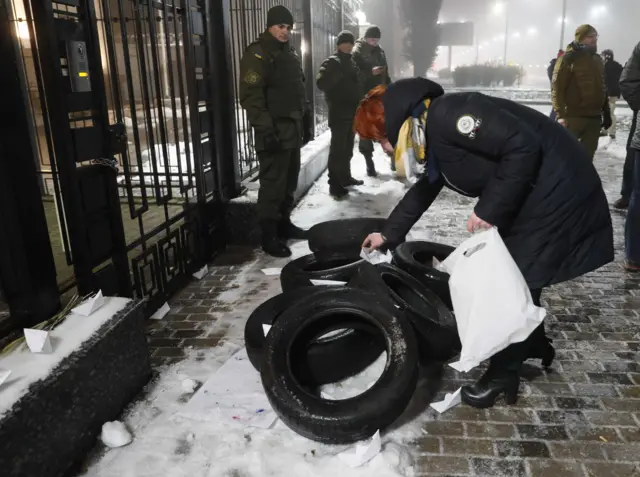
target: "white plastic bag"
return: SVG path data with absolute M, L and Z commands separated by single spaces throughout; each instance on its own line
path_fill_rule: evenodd
M 541 323 L 546 315 L 546 310 L 534 305 L 530 291 L 522 274 L 507 249 L 496 228 L 492 228 L 475 235 L 459 246 L 441 265 L 442 270 L 450 274 L 449 285 L 458 329 L 462 345 L 460 360 L 450 365 L 459 371 L 467 372 L 511 344 L 524 341 Z

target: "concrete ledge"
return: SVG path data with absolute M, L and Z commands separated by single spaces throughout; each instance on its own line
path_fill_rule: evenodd
M 66 357 L 44 378 L 33 382 L 12 407 L 0 417 L 0 474 L 4 477 L 59 477 L 66 474 L 83 459 L 94 445 L 104 422 L 115 420 L 126 406 L 140 392 L 151 376 L 150 358 L 146 339 L 143 313 L 144 301 L 130 301 L 118 312 L 105 322 L 74 351 Z
M 227 243 L 233 245 L 260 245 L 260 233 L 255 209 L 259 184 L 257 175 L 247 180 L 244 184 L 247 189 L 245 195 L 232 200 L 228 205 L 225 214 Z M 301 200 L 326 169 L 328 164 L 329 148 L 331 135 L 328 130 L 313 141 L 302 148 L 301 155 L 302 162 L 295 197 L 296 203 Z

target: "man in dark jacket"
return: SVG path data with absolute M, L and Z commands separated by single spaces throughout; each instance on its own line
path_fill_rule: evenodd
M 558 122 L 569 129 L 585 147 L 592 161 L 598 146 L 601 128 L 608 129 L 611 125 L 611 116 L 609 110 L 604 79 L 604 65 L 602 59 L 597 52 L 598 32 L 590 25 L 582 25 L 576 30 L 575 39 L 567 48 L 564 56 L 558 59 L 553 76 L 552 93 L 553 108 L 557 115 Z
M 511 101 L 475 93 L 458 93 L 442 95 L 442 87 L 424 78 L 400 80 L 390 86 L 382 98 L 384 109 L 383 125 L 370 130 L 385 131 L 386 137 L 372 138 L 396 146 L 401 126 L 427 99 L 431 99 L 426 122 L 427 174 L 410 189 L 391 214 L 380 234 L 371 234 L 362 246 L 375 249 L 386 243 L 397 244 L 428 209 L 444 187 L 466 196 L 479 199 L 467 223 L 470 232 L 480 228 L 497 227 L 509 251 L 526 280 L 535 303 L 539 305 L 543 288 L 578 277 L 611 262 L 614 256 L 612 223 L 606 196 L 599 177 L 585 150 L 566 129 L 539 112 Z M 463 387 L 462 401 L 477 407 L 491 407 L 500 394 L 506 393 L 510 403 L 516 400 L 521 364 L 528 358 L 541 358 L 547 367 L 554 358 L 554 351 L 541 326 L 526 341 L 510 346 L 493 357 L 488 371 L 475 385 Z M 364 101 L 356 118 L 357 131 L 361 132 L 360 119 L 370 117 L 366 112 L 379 106 Z
M 628 271 L 640 272 L 640 123 L 636 121 L 635 128 L 630 132 L 631 138 L 630 149 L 633 153 L 633 169 L 629 208 L 627 213 L 626 230 L 626 252 L 627 258 L 626 267 Z M 620 86 L 622 96 L 636 113 L 640 110 L 640 42 L 635 48 L 621 75 Z
M 240 65 L 240 91 L 239 98 L 255 134 L 255 145 L 260 167 L 259 175 L 260 185 L 257 208 L 257 213 L 262 233 L 262 247 L 265 252 L 275 257 L 287 257 L 292 254 L 285 241 L 289 239 L 305 239 L 305 232 L 291 223 L 290 216 L 294 203 L 294 195 L 297 185 L 300 168 L 300 149 L 302 145 L 305 104 L 304 77 L 300 58 L 288 41 L 294 21 L 291 12 L 283 6 L 276 6 L 269 10 L 267 17 L 267 31 L 247 47 Z
M 620 97 L 620 89 L 619 82 L 623 67 L 614 58 L 614 54 L 612 50 L 608 49 L 602 52 L 602 56 L 604 60 L 604 69 L 606 90 L 609 102 L 609 108 L 612 122 L 611 127 L 607 130 L 603 130 L 603 135 L 609 135 L 611 139 L 616 139 L 616 129 L 617 123 L 615 113 L 616 104 Z
M 561 50 L 558 50 L 557 56 L 551 60 L 547 70 L 548 77 L 550 82 L 552 82 L 555 68 L 558 58 L 562 57 L 564 54 L 564 50 L 560 49 Z
M 365 33 L 364 38 L 358 39 L 353 51 L 353 58 L 360 72 L 363 90 L 363 94 L 365 94 L 378 85 L 387 85 L 391 83 L 386 56 L 384 51 L 379 44 L 381 36 L 381 31 L 379 27 L 375 26 L 370 26 Z M 374 146 L 372 141 L 360 138 L 359 151 L 365 158 L 367 166 L 367 172 L 370 177 L 374 177 L 377 175 L 373 159 Z M 392 168 L 394 164 L 392 160 Z
M 354 143 L 353 120 L 356 109 L 363 95 L 357 68 L 351 54 L 356 40 L 352 32 L 345 30 L 337 36 L 337 51 L 323 62 L 317 76 L 317 87 L 325 93 L 329 109 L 329 125 L 331 129 L 331 141 L 328 165 L 329 173 L 330 194 L 338 199 L 348 194 L 347 186 L 362 185 L 363 181 L 354 179 L 351 174 L 350 163 L 353 153 Z

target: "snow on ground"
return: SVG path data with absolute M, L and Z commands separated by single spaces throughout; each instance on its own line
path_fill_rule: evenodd
M 260 271 L 265 268 L 281 267 L 288 261 L 262 256 L 243 266 L 236 280 L 217 300 L 228 305 L 229 311 L 218 316 L 210 331 L 225 331 L 225 338 L 213 349 L 192 352 L 190 356 L 180 363 L 163 369 L 155 380 L 149 384 L 143 398 L 124 414 L 122 419 L 135 438 L 127 447 L 115 449 L 98 448 L 85 475 L 92 477 L 333 477 L 409 477 L 415 474 L 412 465 L 415 450 L 411 443 L 423 433 L 421 424 L 433 418 L 433 413 L 425 408 L 434 397 L 425 380 L 421 381 L 413 401 L 406 413 L 382 438 L 382 452 L 362 468 L 351 469 L 335 456 L 347 447 L 322 445 L 298 436 L 279 422 L 269 430 L 246 428 L 235 422 L 190 419 L 177 414 L 191 397 L 182 384 L 187 378 L 203 383 L 231 356 L 242 348 L 244 324 L 252 311 L 266 299 L 280 292 L 279 277 L 265 275 Z M 342 217 L 387 216 L 406 191 L 406 185 L 392 176 L 388 158 L 378 150 L 375 158 L 380 175 L 377 179 L 366 178 L 364 158 L 356 153 L 352 162 L 353 176 L 365 179 L 365 185 L 355 188 L 347 200 L 335 201 L 328 196 L 327 174 L 323 175 L 300 204 L 293 218 L 298 225 L 308 227 L 318 222 Z M 412 232 L 413 239 L 430 239 L 456 245 L 464 239 L 466 218 L 471 212 L 474 201 L 445 190 Z M 324 391 L 335 399 L 364 392 L 380 374 L 385 361 L 381 359 L 362 374 L 338 385 L 328 386 Z M 624 137 L 619 137 L 617 143 L 604 138 L 600 144 L 607 154 L 624 155 Z M 293 245 L 294 258 L 309 253 L 307 243 L 300 242 Z M 601 153 L 599 161 L 607 156 Z

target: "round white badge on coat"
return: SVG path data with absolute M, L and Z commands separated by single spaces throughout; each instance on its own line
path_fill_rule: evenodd
M 457 124 L 457 128 L 458 132 L 464 135 L 469 135 L 474 129 L 476 121 L 474 117 L 470 115 L 464 115 L 458 119 Z

